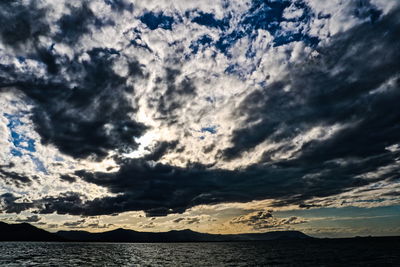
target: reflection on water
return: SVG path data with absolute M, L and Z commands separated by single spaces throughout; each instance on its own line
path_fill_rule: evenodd
M 235 243 L 159 243 L 151 244 L 145 243 L 135 244 L 113 243 L 76 243 L 0 242 L 0 266 L 7 266 L 132 266 L 276 266 L 380 266 L 400 266 L 400 246 L 399 239 L 382 240 L 375 241 L 361 241 L 353 240 L 329 241 L 325 240 L 303 241 L 282 241 Z

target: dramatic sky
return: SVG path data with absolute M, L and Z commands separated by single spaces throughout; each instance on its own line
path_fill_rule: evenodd
M 98 0 L 88 1 L 54 0 L 7 0 L 0 3 L 0 220 L 8 222 L 28 222 L 47 230 L 74 229 L 101 231 L 122 227 L 142 231 L 163 231 L 189 228 L 196 231 L 216 233 L 258 232 L 293 229 L 315 236 L 400 235 L 400 0 Z

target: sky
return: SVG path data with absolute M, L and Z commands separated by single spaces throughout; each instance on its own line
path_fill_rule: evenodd
M 105 231 L 122 227 L 139 231 L 163 231 L 187 229 L 211 233 L 243 233 L 285 230 L 298 230 L 315 237 L 331 237 L 400 235 L 400 31 L 400 0 L 147 0 L 94 0 L 86 1 L 56 0 L 8 0 L 0 2 L 0 100 L 0 220 L 9 223 L 27 222 L 50 231 L 71 230 Z

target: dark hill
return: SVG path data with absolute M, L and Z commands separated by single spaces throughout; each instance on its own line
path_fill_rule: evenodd
M 298 231 L 282 231 L 262 233 L 224 235 L 200 233 L 189 230 L 183 230 L 179 231 L 175 230 L 167 232 L 139 232 L 120 228 L 115 230 L 98 233 L 92 233 L 84 231 L 60 231 L 54 234 L 35 227 L 27 223 L 17 224 L 9 224 L 0 222 L 0 241 L 67 241 L 90 242 L 220 242 L 243 241 L 262 241 L 271 240 L 304 239 L 312 238 Z
M 195 232 L 190 230 L 172 231 L 155 233 L 157 232 L 139 232 L 131 230 L 121 229 L 122 228 L 114 230 L 100 233 L 91 233 L 84 231 L 62 231 L 56 232 L 59 236 L 72 241 L 103 242 L 218 242 L 241 241 L 258 241 L 292 239 L 307 239 L 312 238 L 298 231 L 282 231 L 262 233 L 226 235 L 208 234 Z
M 0 221 L 0 241 L 58 241 L 64 241 L 64 239 L 56 235 L 35 227 L 27 223 L 15 224 L 8 224 Z
M 84 231 L 60 231 L 56 234 L 66 239 L 75 241 L 102 242 L 181 242 L 222 241 L 222 236 L 218 235 L 205 234 L 196 232 L 189 230 L 176 231 L 162 232 L 139 232 L 131 230 L 121 229 L 122 228 L 114 230 L 100 233 L 91 233 Z

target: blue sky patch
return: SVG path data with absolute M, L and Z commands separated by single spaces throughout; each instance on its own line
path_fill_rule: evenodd
M 207 133 L 215 134 L 217 133 L 217 129 L 216 128 L 218 127 L 214 126 L 208 126 L 210 127 L 205 127 L 201 128 L 201 132 L 204 133 L 209 132 Z
M 26 58 L 22 56 L 18 56 L 17 58 L 20 63 L 24 63 L 26 59 L 24 59 Z
M 273 45 L 275 46 L 279 46 L 298 41 L 303 41 L 307 46 L 315 47 L 319 42 L 319 38 L 310 36 L 300 31 L 296 32 L 286 32 L 282 30 L 281 23 L 284 22 L 308 22 L 314 15 L 306 4 L 302 2 L 295 3 L 295 7 L 303 10 L 303 14 L 300 17 L 287 19 L 284 16 L 284 10 L 291 5 L 291 1 L 253 1 L 252 6 L 246 14 L 242 18 L 236 30 L 228 34 L 222 35 L 215 45 L 217 49 L 224 53 L 229 57 L 227 53 L 228 49 L 234 45 L 236 41 L 246 36 L 253 40 L 257 37 L 256 31 L 260 29 L 268 31 L 274 38 Z M 249 47 L 249 51 L 245 55 L 250 56 L 255 54 L 251 52 L 252 47 Z
M 206 47 L 210 45 L 213 41 L 211 37 L 207 35 L 204 35 L 197 40 L 192 42 L 189 48 L 191 49 L 193 54 L 196 54 L 198 51 L 200 47 Z
M 35 144 L 35 140 L 32 139 L 28 137 L 23 134 L 17 132 L 17 127 L 25 124 L 20 120 L 21 115 L 13 115 L 5 113 L 4 112 L 4 116 L 8 119 L 9 123 L 7 125 L 11 133 L 11 142 L 13 143 L 14 147 L 13 151 L 11 152 L 13 155 L 17 155 L 22 156 L 23 152 L 20 150 L 23 150 L 31 152 L 36 152 Z
M 14 148 L 12 148 L 11 151 L 11 153 L 13 156 L 20 157 L 24 154 L 18 150 Z
M 14 146 L 10 151 L 12 155 L 17 157 L 21 157 L 25 154 L 24 151 L 25 151 L 35 165 L 36 166 L 36 170 L 45 174 L 48 174 L 47 170 L 43 162 L 38 158 L 31 154 L 36 151 L 35 144 L 35 140 L 28 137 L 23 134 L 19 133 L 17 128 L 25 124 L 21 121 L 21 117 L 25 115 L 24 113 L 20 114 L 11 114 L 5 113 L 3 114 L 9 121 L 7 125 L 11 133 L 11 141 Z
M 140 19 L 149 29 L 154 30 L 158 28 L 162 28 L 168 30 L 172 30 L 172 25 L 174 22 L 174 17 L 164 15 L 161 11 L 160 13 L 148 12 L 143 15 Z
M 301 33 L 297 33 L 293 34 L 290 33 L 281 35 L 275 37 L 273 42 L 273 46 L 279 46 L 284 45 L 289 43 L 298 41 L 302 41 L 307 45 L 313 47 L 315 47 L 319 42 L 319 38 L 315 37 L 308 36 Z
M 216 19 L 214 14 L 208 13 L 204 13 L 200 11 L 197 16 L 192 19 L 192 22 L 201 25 L 205 26 L 210 27 L 218 28 L 222 30 L 228 27 L 229 27 L 229 18 L 225 18 L 222 20 Z

